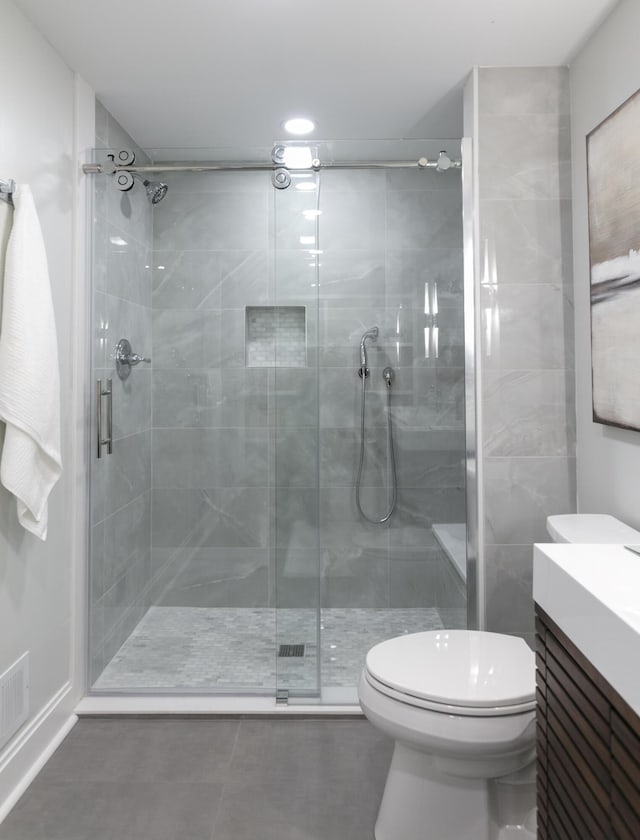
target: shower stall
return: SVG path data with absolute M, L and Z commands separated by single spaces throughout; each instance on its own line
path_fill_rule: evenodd
M 176 161 L 194 158 L 194 152 L 136 149 L 132 184 L 117 184 L 123 174 L 104 112 L 104 148 L 95 150 L 96 173 L 90 176 L 93 195 L 92 457 L 89 622 L 89 694 L 221 695 L 277 698 L 278 702 L 340 704 L 357 702 L 356 686 L 365 653 L 374 643 L 402 633 L 467 625 L 466 564 L 465 316 L 461 169 L 433 166 L 443 148 L 454 162 L 462 156 L 460 140 L 283 144 L 273 150 L 199 152 L 202 172 Z M 309 155 L 313 163 L 288 165 L 287 154 Z

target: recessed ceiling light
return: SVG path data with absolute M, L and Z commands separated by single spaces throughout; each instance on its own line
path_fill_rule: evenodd
M 297 117 L 286 120 L 283 124 L 283 127 L 286 132 L 293 135 L 305 135 L 314 131 L 316 127 L 315 123 L 310 119 L 302 117 Z

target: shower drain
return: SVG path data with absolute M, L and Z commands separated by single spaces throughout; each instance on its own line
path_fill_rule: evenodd
M 278 657 L 304 657 L 304 644 L 282 644 L 279 646 L 279 650 Z

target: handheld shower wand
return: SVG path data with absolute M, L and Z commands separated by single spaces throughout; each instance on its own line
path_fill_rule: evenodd
M 360 346 L 360 367 L 358 373 L 361 378 L 366 378 L 369 374 L 369 370 L 367 366 L 367 358 L 366 345 L 365 343 L 367 339 L 377 340 L 379 332 L 378 326 L 373 326 L 373 327 L 365 331 L 361 339 Z
M 367 522 L 378 525 L 385 524 L 390 518 L 395 508 L 397 500 L 397 479 L 392 427 L 391 402 L 391 389 L 395 371 L 389 366 L 385 367 L 382 374 L 386 387 L 386 399 L 388 454 L 388 493 L 390 490 L 391 496 L 386 513 L 382 517 L 372 518 L 364 512 L 361 502 L 361 485 L 365 459 L 365 428 L 366 380 L 370 372 L 367 366 L 367 358 L 366 343 L 368 339 L 377 340 L 379 333 L 379 326 L 373 326 L 363 334 L 360 343 L 360 367 L 357 372 L 362 380 L 361 409 L 360 440 L 360 455 L 355 488 L 356 504 L 361 515 Z

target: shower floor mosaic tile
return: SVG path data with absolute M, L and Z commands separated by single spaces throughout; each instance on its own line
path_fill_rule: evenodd
M 152 606 L 94 684 L 94 689 L 100 691 L 154 689 L 213 692 L 272 692 L 277 687 L 312 692 L 318 688 L 318 667 L 322 669 L 321 683 L 324 688 L 357 686 L 365 654 L 377 642 L 409 632 L 443 628 L 445 624 L 437 608 L 407 609 L 344 608 L 322 609 L 318 628 L 316 611 L 306 609 L 157 607 Z M 275 657 L 280 644 L 305 646 L 303 657 Z M 461 610 L 457 622 L 447 615 L 447 627 L 461 626 L 464 619 Z M 322 640 L 318 662 L 318 635 Z

